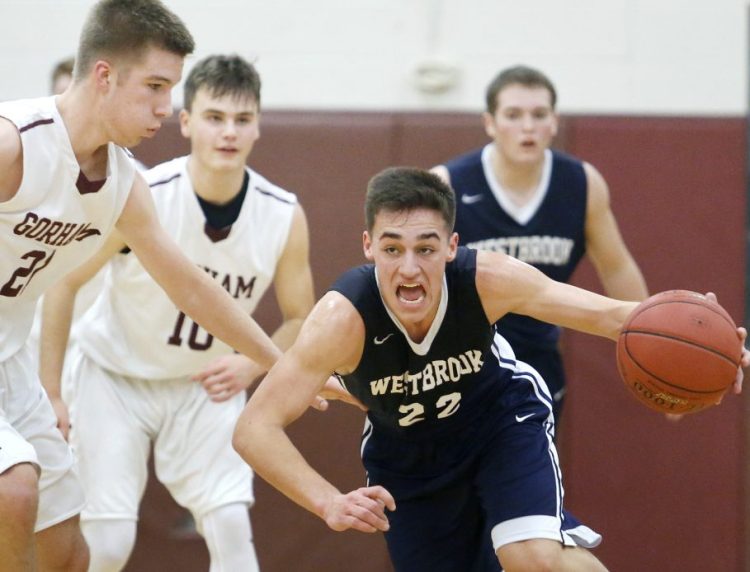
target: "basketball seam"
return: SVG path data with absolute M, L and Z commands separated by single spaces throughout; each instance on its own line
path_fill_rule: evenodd
M 672 300 L 656 301 L 641 308 L 628 319 L 629 324 L 633 319 L 644 311 L 661 305 L 676 304 L 688 304 L 701 307 L 717 315 L 734 328 L 737 326 L 722 307 L 713 307 L 706 303 L 699 302 L 689 299 L 684 300 Z
M 626 335 L 631 333 L 640 334 L 668 339 L 676 341 L 702 349 L 724 359 L 733 365 L 739 367 L 739 364 L 729 356 L 726 355 L 715 349 L 694 343 L 690 340 L 676 336 L 666 334 L 643 329 L 628 329 L 621 333 Z
M 698 390 L 686 388 L 667 381 L 642 365 L 635 357 L 627 346 L 626 343 L 624 348 L 632 363 L 649 376 L 670 387 L 694 394 L 701 395 L 707 395 L 725 392 L 729 386 L 721 389 L 707 390 Z M 660 336 L 663 337 L 684 342 L 685 340 L 668 336 Z M 713 352 L 721 357 L 727 359 L 723 355 L 717 352 Z M 638 331 L 637 333 L 650 333 L 648 332 L 642 332 Z M 727 360 L 732 364 L 731 360 Z

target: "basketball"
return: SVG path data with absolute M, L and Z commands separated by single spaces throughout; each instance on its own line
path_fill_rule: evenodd
M 617 340 L 617 362 L 620 375 L 627 388 L 642 403 L 658 412 L 679 414 L 696 412 L 718 403 L 726 391 L 734 383 L 742 352 L 742 344 L 736 330 L 736 325 L 724 308 L 700 293 L 683 290 L 673 290 L 659 293 L 642 302 L 627 319 Z

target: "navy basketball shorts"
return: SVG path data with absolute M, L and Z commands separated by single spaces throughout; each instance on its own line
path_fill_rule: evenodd
M 383 485 L 394 497 L 398 508 L 388 515 L 391 527 L 385 536 L 392 562 L 397 572 L 496 572 L 501 569 L 494 551 L 505 544 L 532 539 L 551 539 L 566 545 L 595 546 L 602 539 L 598 534 L 566 517 L 563 511 L 563 492 L 560 468 L 553 440 L 554 426 L 549 393 L 536 372 L 519 370 L 501 394 L 468 426 L 450 433 L 438 433 L 427 439 L 409 440 L 371 426 L 367 428 L 362 451 L 369 485 Z

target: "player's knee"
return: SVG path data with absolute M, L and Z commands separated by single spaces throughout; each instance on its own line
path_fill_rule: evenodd
M 563 553 L 562 545 L 554 541 L 536 539 L 512 543 L 499 548 L 497 555 L 505 572 L 549 572 L 560 569 L 560 559 Z
M 38 477 L 35 469 L 30 463 L 23 463 L 12 467 L 0 475 L 0 512 L 5 523 L 13 523 L 15 526 L 33 531 L 36 520 L 39 496 L 38 491 Z
M 134 547 L 136 532 L 136 522 L 128 520 L 93 520 L 82 522 L 81 526 L 90 554 L 90 564 L 89 569 L 93 572 L 118 572 L 124 568 Z

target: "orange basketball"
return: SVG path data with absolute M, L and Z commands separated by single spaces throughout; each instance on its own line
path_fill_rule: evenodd
M 666 413 L 692 413 L 718 403 L 735 379 L 743 348 L 733 320 L 721 306 L 699 293 L 683 290 L 673 290 L 656 294 L 640 304 L 626 320 L 617 342 L 617 363 L 622 380 L 636 398 L 651 409 Z

